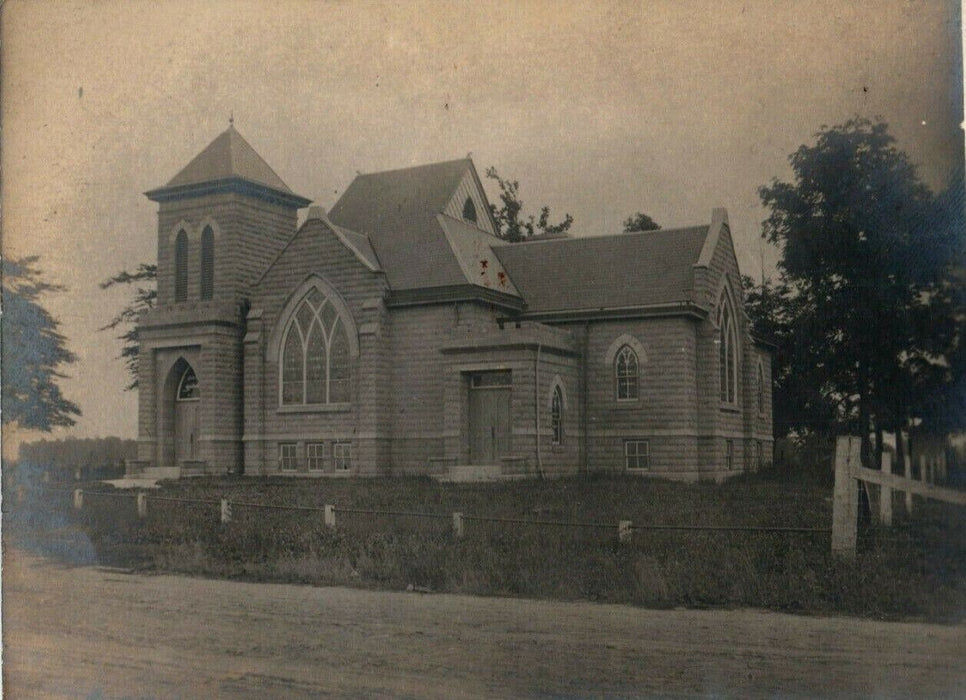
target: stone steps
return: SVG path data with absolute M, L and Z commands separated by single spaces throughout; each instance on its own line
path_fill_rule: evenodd
M 138 477 L 142 479 L 153 479 L 157 480 L 164 479 L 178 479 L 181 475 L 181 471 L 180 467 L 174 466 L 168 467 L 147 467 L 142 470 Z

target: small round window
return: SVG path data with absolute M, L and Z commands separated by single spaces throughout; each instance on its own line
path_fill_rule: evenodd
M 177 396 L 178 401 L 200 399 L 200 392 L 197 378 L 193 369 L 189 366 L 185 371 L 180 381 Z

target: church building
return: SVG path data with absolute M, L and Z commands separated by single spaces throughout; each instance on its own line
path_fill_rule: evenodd
M 329 477 L 422 474 L 453 478 L 547 476 L 595 472 L 624 472 L 686 480 L 719 479 L 766 464 L 772 456 L 771 349 L 751 337 L 727 212 L 714 208 L 709 221 L 687 228 L 599 236 L 543 237 L 512 245 L 501 240 L 477 171 L 469 158 L 356 176 L 328 213 L 292 191 L 231 125 L 165 185 L 145 194 L 158 205 L 158 305 L 139 320 L 139 459 L 129 465 L 129 474 L 167 477 L 232 473 Z M 300 226 L 299 210 L 309 207 Z

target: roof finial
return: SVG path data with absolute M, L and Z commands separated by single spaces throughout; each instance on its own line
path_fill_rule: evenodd
M 232 127 L 233 127 L 234 120 L 233 115 L 233 109 L 230 113 L 229 122 L 229 126 Z

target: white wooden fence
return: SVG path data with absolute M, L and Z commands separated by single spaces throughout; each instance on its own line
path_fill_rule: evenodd
M 878 515 L 880 523 L 890 527 L 892 523 L 893 490 L 905 492 L 904 502 L 907 513 L 912 513 L 914 494 L 926 498 L 959 505 L 966 505 L 966 492 L 937 486 L 927 481 L 912 479 L 912 461 L 906 453 L 904 476 L 892 474 L 892 455 L 884 452 L 879 471 L 862 466 L 860 456 L 860 438 L 856 436 L 839 436 L 836 443 L 835 462 L 835 478 L 833 496 L 833 517 L 831 546 L 834 553 L 849 559 L 855 559 L 857 533 L 859 492 L 860 482 L 878 485 L 880 489 Z M 934 471 L 933 466 L 924 460 L 920 465 L 920 475 L 926 480 Z

